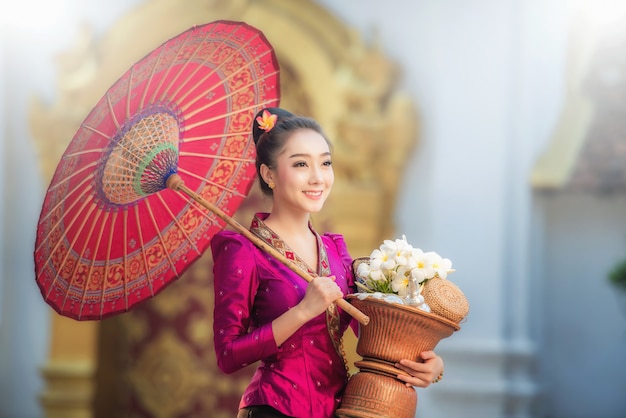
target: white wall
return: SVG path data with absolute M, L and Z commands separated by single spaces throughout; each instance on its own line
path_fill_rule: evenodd
M 615 264 L 626 256 L 626 198 L 623 194 L 595 196 L 575 193 L 543 196 L 538 199 L 545 212 L 545 272 L 542 297 L 545 307 L 545 340 L 542 344 L 545 350 L 540 358 L 543 372 L 542 380 L 550 397 L 544 406 L 546 416 L 574 418 L 600 417 L 605 418 L 623 418 L 626 410 L 626 364 L 623 360 L 626 347 L 626 292 L 620 298 L 607 279 L 607 274 Z

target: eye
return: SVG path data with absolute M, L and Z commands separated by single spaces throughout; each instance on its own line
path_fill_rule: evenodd
M 298 161 L 293 164 L 294 167 L 305 167 L 307 166 L 306 162 L 302 161 Z
M 332 166 L 332 161 L 330 160 L 326 161 L 322 164 L 325 166 Z

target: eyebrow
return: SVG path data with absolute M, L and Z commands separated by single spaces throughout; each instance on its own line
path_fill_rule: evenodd
M 311 155 L 309 154 L 301 153 L 297 153 L 289 156 L 288 158 L 302 158 L 311 157 Z M 331 154 L 330 152 L 326 152 L 319 155 L 323 157 L 326 156 L 331 156 Z

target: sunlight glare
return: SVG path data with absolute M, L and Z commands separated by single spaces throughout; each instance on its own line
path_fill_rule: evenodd
M 587 24 L 596 29 L 601 29 L 607 26 L 610 26 L 623 19 L 626 13 L 626 3 L 621 0 L 573 0 L 572 3 L 577 10 L 585 17 Z
M 0 0 L 0 26 L 5 27 L 10 27 L 21 30 L 34 31 L 44 31 L 58 25 L 59 21 L 63 18 L 67 10 L 67 0 Z

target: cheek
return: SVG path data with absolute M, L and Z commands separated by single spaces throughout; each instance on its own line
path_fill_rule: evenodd
M 276 179 L 282 184 L 286 184 L 292 181 L 293 179 L 297 174 L 295 171 L 290 169 L 290 167 L 281 165 L 277 167 L 276 174 Z
M 326 181 L 329 186 L 332 186 L 334 183 L 334 173 L 332 169 L 331 169 L 327 175 L 327 181 Z

